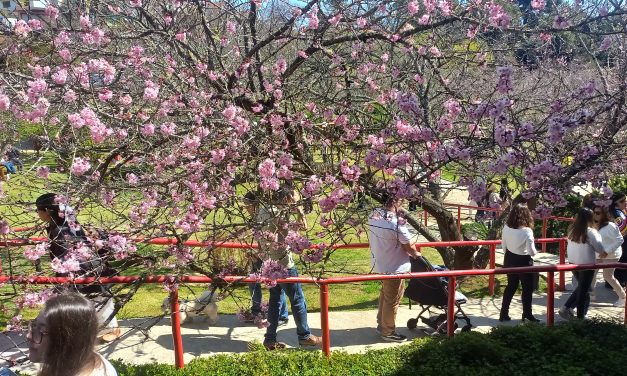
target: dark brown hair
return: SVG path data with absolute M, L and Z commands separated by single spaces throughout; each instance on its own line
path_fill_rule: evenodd
M 568 233 L 568 239 L 574 242 L 583 244 L 587 242 L 587 232 L 589 227 L 593 220 L 593 211 L 586 207 L 582 207 L 579 211 L 576 217 L 574 222 L 569 226 Z
M 513 229 L 517 229 L 521 227 L 526 227 L 533 228 L 534 224 L 534 220 L 530 210 L 529 209 L 526 204 L 519 203 L 514 205 L 508 217 L 506 222 L 507 226 Z
M 610 215 L 608 207 L 600 205 L 595 205 L 593 209 L 595 211 L 600 210 L 601 214 L 601 218 L 599 220 L 599 229 L 603 228 L 604 227 L 609 223 L 610 219 Z
M 76 375 L 82 372 L 90 371 L 96 368 L 100 359 L 94 351 L 99 325 L 95 309 L 92 303 L 81 295 L 76 293 L 66 293 L 56 296 L 47 301 L 43 310 L 43 316 L 45 320 L 47 329 L 48 345 L 43 351 L 43 364 L 39 376 L 59 376 Z

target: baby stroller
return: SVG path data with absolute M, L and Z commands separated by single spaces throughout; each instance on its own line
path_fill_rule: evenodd
M 411 279 L 408 286 L 405 291 L 404 296 L 408 298 L 411 307 L 411 302 L 413 301 L 419 304 L 421 309 L 417 317 L 408 320 L 407 325 L 408 329 L 415 329 L 419 319 L 428 326 L 435 330 L 435 334 L 446 334 L 447 330 L 447 319 L 446 310 L 448 302 L 448 283 L 446 279 L 439 277 L 429 277 L 427 278 L 421 278 Z M 462 332 L 469 331 L 472 327 L 470 320 L 461 307 L 461 305 L 467 302 L 467 298 L 461 293 L 456 291 L 456 300 L 455 319 L 454 328 L 458 328 L 457 320 L 462 320 L 466 322 L 462 328 Z M 433 271 L 437 271 L 426 258 L 421 256 L 411 260 L 411 272 L 415 273 Z M 436 315 L 432 315 L 432 308 L 445 312 Z

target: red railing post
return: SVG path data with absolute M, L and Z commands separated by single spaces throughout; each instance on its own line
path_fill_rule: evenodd
M 183 348 L 180 325 L 180 311 L 178 296 L 178 287 L 174 287 L 170 294 L 171 323 L 172 330 L 173 344 L 175 355 L 175 364 L 176 368 L 184 368 Z
M 451 338 L 454 334 L 455 315 L 456 301 L 455 297 L 456 287 L 456 277 L 451 275 L 448 279 L 448 294 L 447 317 L 447 336 Z
M 547 326 L 553 326 L 554 322 L 554 295 L 555 291 L 554 286 L 555 288 L 554 279 L 554 272 L 550 270 L 547 274 L 547 311 L 546 315 L 547 319 Z
M 566 262 L 566 240 L 562 238 L 559 242 L 559 265 L 564 265 Z M 560 270 L 559 275 L 559 291 L 565 291 L 565 272 Z
M 457 227 L 459 232 L 461 233 L 461 207 L 459 206 L 457 206 Z
M 330 356 L 330 339 L 329 316 L 329 291 L 328 284 L 324 283 L 320 283 L 320 309 L 321 319 L 322 341 L 322 350 L 328 359 Z
M 549 221 L 545 218 L 543 219 L 542 228 L 542 238 L 546 238 L 547 236 L 547 223 Z M 542 252 L 546 252 L 547 244 L 548 243 L 542 243 Z
M 495 263 L 496 244 L 490 244 L 489 267 L 491 269 L 495 269 L 496 264 Z M 493 297 L 495 290 L 495 275 L 490 273 L 489 278 L 489 295 Z

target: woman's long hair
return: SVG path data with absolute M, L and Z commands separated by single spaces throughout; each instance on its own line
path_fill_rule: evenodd
M 623 199 L 627 197 L 624 192 L 615 192 L 612 196 L 611 198 L 612 202 L 610 205 L 609 210 L 611 216 L 614 217 L 614 214 L 617 209 L 617 203 Z
M 588 228 L 593 221 L 593 211 L 586 207 L 582 207 L 579 211 L 576 217 L 574 222 L 569 226 L 568 233 L 568 239 L 574 242 L 583 244 L 587 242 L 587 232 Z
M 532 215 L 529 209 L 526 204 L 522 203 L 516 203 L 513 207 L 508 217 L 506 222 L 507 226 L 513 229 L 517 229 L 521 227 L 528 227 L 533 229 L 534 225 L 534 220 Z
M 45 210 L 49 214 L 53 221 L 57 226 L 61 226 L 65 221 L 65 217 L 60 215 L 60 207 L 56 200 L 56 194 L 52 193 L 47 193 L 40 196 L 36 199 L 35 205 L 38 210 Z
M 610 221 L 610 216 L 609 212 L 608 207 L 599 205 L 595 205 L 594 209 L 592 210 L 596 211 L 600 211 L 601 215 L 601 216 L 599 220 L 598 227 L 600 229 L 606 226 L 607 226 Z
M 61 376 L 76 375 L 82 372 L 88 372 L 96 368 L 100 360 L 94 351 L 99 325 L 95 309 L 92 303 L 81 295 L 76 293 L 66 293 L 55 296 L 46 302 L 43 311 L 47 329 L 48 344 L 43 353 L 43 366 L 38 376 Z

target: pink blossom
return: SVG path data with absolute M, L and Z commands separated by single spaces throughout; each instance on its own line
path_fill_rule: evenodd
M 259 274 L 259 278 L 265 278 L 264 284 L 269 288 L 276 286 L 277 282 L 276 281 L 277 279 L 281 279 L 289 277 L 287 269 L 277 261 L 270 259 L 264 261 L 261 267 Z
M 337 14 L 328 20 L 331 25 L 333 26 L 337 26 L 343 17 L 340 13 Z
M 40 20 L 33 18 L 29 20 L 28 21 L 29 28 L 30 26 L 32 30 L 41 30 L 42 28 L 42 24 Z
M 297 254 L 300 254 L 311 246 L 311 243 L 309 239 L 301 235 L 297 232 L 289 231 L 285 239 L 285 243 L 289 246 L 291 251 Z
M 563 16 L 559 15 L 556 15 L 553 22 L 553 27 L 557 29 L 565 29 L 569 27 L 570 25 L 568 19 Z
M 41 178 L 46 179 L 48 178 L 50 172 L 49 167 L 45 166 L 41 166 L 37 168 L 37 176 Z
M 491 3 L 487 6 L 490 12 L 490 16 L 489 19 L 492 26 L 499 28 L 507 28 L 510 24 L 512 19 L 505 11 L 501 5 L 495 3 Z
M 531 7 L 535 10 L 541 10 L 545 8 L 546 4 L 546 0 L 532 0 L 531 3 Z
M 430 15 L 426 14 L 424 15 L 423 15 L 419 18 L 418 23 L 421 25 L 425 25 L 429 24 L 430 20 Z
M 10 233 L 10 227 L 7 221 L 5 220 L 0 220 L 0 235 L 5 235 Z
M 58 85 L 64 85 L 67 79 L 68 75 L 67 70 L 65 69 L 60 69 L 55 73 L 51 76 L 51 77 L 54 83 Z
M 130 173 L 126 175 L 126 179 L 129 184 L 133 186 L 138 184 L 139 180 L 139 179 L 134 173 Z
M 276 167 L 275 162 L 271 159 L 268 158 L 261 162 L 258 168 L 258 171 L 261 178 L 268 178 L 272 177 L 275 173 L 276 171 Z
M 419 9 L 419 5 L 417 1 L 413 0 L 415 1 L 410 1 L 407 7 L 409 14 L 413 15 L 417 13 Z
M 31 30 L 31 28 L 24 20 L 20 19 L 18 20 L 17 20 L 13 28 L 13 32 L 19 37 L 26 37 Z
M 435 57 L 438 58 L 442 56 L 442 55 L 440 51 L 436 46 L 433 46 L 429 48 L 429 52 Z
M 72 103 L 76 101 L 78 98 L 75 92 L 71 89 L 70 89 L 66 91 L 63 97 L 63 100 L 68 103 Z
M 161 124 L 160 129 L 161 133 L 165 136 L 170 136 L 174 135 L 177 127 L 175 123 L 171 122 L 169 122 Z
M 310 11 L 307 16 L 308 22 L 308 29 L 312 30 L 316 30 L 318 28 L 319 24 L 319 20 L 317 15 L 318 11 L 318 9 L 315 5 Z
M 63 49 L 58 52 L 58 53 L 62 59 L 66 62 L 68 62 L 72 59 L 70 51 L 67 49 Z
M 89 21 L 89 16 L 85 15 L 81 15 L 79 18 L 79 22 L 82 29 L 88 29 L 92 26 L 90 20 Z
M 141 130 L 141 134 L 146 137 L 153 135 L 155 132 L 155 128 L 154 124 L 150 123 L 145 123 Z
M 237 31 L 237 26 L 234 22 L 230 21 L 227 21 L 226 25 L 226 29 L 228 33 L 233 34 L 235 34 Z
M 10 100 L 8 96 L 4 94 L 0 93 L 0 111 L 5 111 L 9 109 L 10 107 Z
M 71 257 L 64 260 L 60 258 L 54 258 L 51 263 L 51 268 L 57 273 L 66 274 L 75 272 L 80 270 L 80 265 L 79 261 Z
M 131 105 L 132 103 L 132 98 L 130 95 L 126 94 L 121 96 L 120 96 L 118 100 L 121 105 L 127 107 Z
M 158 98 L 160 87 L 156 84 L 150 80 L 147 80 L 145 86 L 143 97 L 145 101 L 151 102 L 157 100 Z
M 228 120 L 233 120 L 237 114 L 238 112 L 238 108 L 232 105 L 230 106 L 229 106 L 223 110 L 222 115 Z
M 187 32 L 181 31 L 175 35 L 175 38 L 176 40 L 181 42 L 185 42 L 187 38 L 186 33 Z
M 26 247 L 24 250 L 24 257 L 32 261 L 38 260 L 40 258 L 48 252 L 48 243 L 46 242 L 42 242 L 33 247 Z
M 607 16 L 609 12 L 607 7 L 608 6 L 604 5 L 599 9 L 599 15 L 603 17 Z
M 85 124 L 85 122 L 83 118 L 77 113 L 73 113 L 68 115 L 68 121 L 72 127 L 78 129 L 82 128 Z
M 88 159 L 84 159 L 80 157 L 76 157 L 73 161 L 70 171 L 73 175 L 80 176 L 81 176 L 87 172 L 91 167 L 91 166 Z
M 105 102 L 111 100 L 113 96 L 113 92 L 111 90 L 107 89 L 102 89 L 98 94 L 98 96 L 99 100 Z
M 52 20 L 56 20 L 58 18 L 59 12 L 58 8 L 52 5 L 48 5 L 45 9 L 45 16 Z
M 599 50 L 601 51 L 605 51 L 607 50 L 611 47 L 612 43 L 612 37 L 608 35 L 604 38 L 599 46 Z
M 367 20 L 365 18 L 361 17 L 359 17 L 358 19 L 357 17 L 356 23 L 359 28 L 363 28 L 366 27 L 367 23 Z

